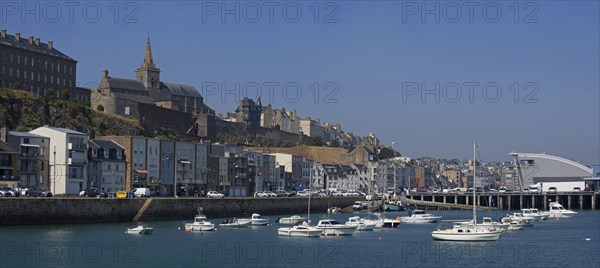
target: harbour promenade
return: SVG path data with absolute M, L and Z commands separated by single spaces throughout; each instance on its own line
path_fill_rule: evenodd
M 208 198 L 135 198 L 127 199 L 105 198 L 58 198 L 6 198 L 0 199 L 0 226 L 11 225 L 30 225 L 84 223 L 115 222 L 162 220 L 193 219 L 199 208 L 203 208 L 204 213 L 210 218 L 221 217 L 237 217 L 248 216 L 255 212 L 264 215 L 289 214 L 302 214 L 307 212 L 308 198 L 297 197 L 281 198 L 253 198 L 249 197 L 212 199 Z M 311 201 L 311 212 L 326 212 L 328 207 L 347 207 L 352 205 L 354 201 L 365 199 L 361 197 L 333 197 L 325 198 L 313 197 Z
M 559 202 L 568 209 L 577 209 L 581 210 L 588 209 L 596 210 L 600 201 L 600 194 L 592 192 L 565 192 L 552 194 L 544 193 L 477 193 L 475 199 L 477 203 L 478 209 L 518 210 L 522 208 L 536 208 L 545 210 L 549 208 L 550 202 Z M 412 193 L 404 199 L 404 202 L 414 207 L 426 209 L 472 209 L 473 201 L 472 193 L 464 193 L 460 194 L 454 193 L 450 194 L 442 193 Z

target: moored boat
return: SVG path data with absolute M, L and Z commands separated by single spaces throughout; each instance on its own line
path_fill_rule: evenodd
M 279 219 L 275 221 L 280 224 L 295 225 L 296 225 L 305 221 L 306 220 L 305 218 L 298 215 L 294 215 L 294 216 L 279 218 Z
M 415 210 L 407 217 L 401 217 L 401 222 L 404 223 L 420 224 L 427 223 L 434 223 L 439 221 L 442 217 L 440 216 L 435 216 L 431 214 L 429 214 L 422 210 Z
M 355 217 L 350 217 L 346 223 L 346 225 L 352 226 L 356 226 L 357 227 L 356 231 L 372 231 L 375 227 L 376 223 L 370 220 L 364 219 L 363 219 L 358 216 L 353 216 Z
M 215 226 L 212 222 L 208 221 L 206 216 L 202 213 L 202 209 L 199 209 L 197 214 L 194 219 L 194 223 L 186 223 L 185 225 L 185 229 L 187 232 L 206 231 L 213 231 L 215 230 Z
M 308 226 L 308 224 L 300 224 L 295 226 L 278 228 L 278 235 L 282 236 L 299 237 L 320 237 L 323 232 L 323 230 L 312 226 Z
M 323 231 L 323 235 L 337 235 L 335 236 L 344 235 L 351 235 L 356 231 L 357 227 L 355 226 L 351 226 L 344 224 L 340 223 L 333 219 L 323 219 L 318 222 L 316 228 L 321 230 Z
M 560 203 L 556 202 L 551 202 L 550 204 L 549 217 L 552 218 L 570 218 L 576 215 L 578 213 L 577 212 L 565 209 Z
M 154 229 L 150 227 L 147 227 L 135 225 L 132 227 L 127 229 L 126 233 L 129 234 L 152 234 Z

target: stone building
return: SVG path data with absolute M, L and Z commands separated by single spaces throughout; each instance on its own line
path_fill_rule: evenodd
M 244 100 L 240 100 L 238 108 L 236 110 L 236 122 L 240 123 L 244 123 L 247 129 L 258 129 L 261 125 L 261 120 L 262 106 L 260 98 L 255 102 L 251 99 L 247 98 L 242 99 Z
M 57 98 L 64 94 L 68 93 L 67 98 L 89 102 L 89 90 L 84 88 L 76 87 L 76 67 L 77 61 L 55 48 L 52 40 L 45 43 L 41 42 L 39 38 L 35 38 L 32 36 L 26 38 L 17 33 L 10 35 L 4 28 L 0 33 L 0 87 L 18 89 L 34 92 L 40 95 L 48 97 Z
M 271 104 L 263 107 L 260 121 L 261 127 L 278 129 L 287 132 L 298 134 L 300 133 L 300 122 L 301 118 L 297 115 L 295 111 L 286 111 L 285 108 L 279 109 L 274 109 Z
M 92 108 L 110 113 L 126 116 L 138 117 L 137 103 L 151 104 L 161 107 L 187 113 L 194 115 L 215 115 L 214 110 L 204 104 L 204 99 L 195 87 L 189 85 L 160 81 L 160 69 L 154 64 L 151 48 L 150 40 L 148 37 L 144 58 L 141 65 L 136 71 L 136 79 L 130 79 L 113 77 L 109 76 L 108 70 L 104 69 L 98 90 L 92 93 Z

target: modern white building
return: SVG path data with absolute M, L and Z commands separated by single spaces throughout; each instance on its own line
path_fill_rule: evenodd
M 68 129 L 43 126 L 29 132 L 31 133 L 50 138 L 50 155 L 49 159 L 50 165 L 50 191 L 56 195 L 77 195 L 80 191 L 88 188 L 87 181 L 87 163 L 88 135 L 80 132 Z

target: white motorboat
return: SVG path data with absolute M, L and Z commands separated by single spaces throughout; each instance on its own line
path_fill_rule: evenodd
M 546 211 L 541 211 L 536 208 L 532 208 L 530 209 L 532 213 L 536 213 L 542 216 L 541 219 L 542 220 L 546 220 L 550 215 L 550 213 Z
M 530 217 L 533 218 L 534 221 L 539 221 L 544 220 L 548 217 L 545 217 L 541 215 L 537 212 L 537 210 L 536 208 L 534 212 L 534 209 L 521 209 L 522 215 L 526 217 Z
M 513 213 L 512 215 L 508 215 L 509 218 L 516 221 L 520 221 L 522 222 L 529 223 L 534 220 L 534 218 L 527 216 L 525 216 L 521 213 Z
M 250 222 L 251 225 L 256 226 L 264 226 L 268 225 L 269 221 L 269 219 L 267 218 L 263 218 L 260 214 L 256 213 L 253 213 L 250 219 L 238 219 L 238 221 L 242 223 L 249 222 Z
M 346 223 L 346 225 L 352 226 L 356 226 L 357 227 L 356 231 L 372 231 L 375 227 L 376 223 L 373 221 L 365 219 L 363 219 L 358 216 L 353 216 L 355 217 L 350 217 Z
M 368 209 L 368 204 L 364 202 L 359 201 L 355 201 L 355 203 L 353 205 L 353 210 L 357 211 L 360 210 L 364 210 Z
M 152 234 L 152 233 L 154 229 L 150 227 L 138 226 L 136 225 L 131 228 L 128 228 L 126 232 L 128 234 Z
M 447 229 L 439 228 L 431 233 L 434 240 L 453 241 L 471 241 L 475 242 L 482 241 L 495 241 L 499 239 L 504 230 L 492 225 L 488 226 L 477 224 L 476 207 L 476 202 L 473 202 L 473 218 L 469 224 L 465 225 L 455 225 L 451 228 L 445 228 Z M 473 151 L 473 178 L 477 177 L 477 169 L 475 163 L 477 163 L 476 158 L 476 145 L 474 142 Z M 473 200 L 475 200 L 477 191 L 473 191 Z
M 279 218 L 276 222 L 280 223 L 278 224 L 296 225 L 301 223 L 305 221 L 306 220 L 305 218 L 298 215 L 296 215 L 289 217 Z
M 278 228 L 278 235 L 282 236 L 299 237 L 319 237 L 323 232 L 324 231 L 313 226 L 309 226 L 308 224 L 299 224 L 301 225 L 297 225 L 290 227 L 286 227 Z
M 378 213 L 374 214 L 378 217 L 377 222 L 375 227 L 378 228 L 394 228 L 400 225 L 401 221 L 400 217 L 399 216 L 395 219 L 393 219 L 385 218 L 382 214 Z
M 556 202 L 551 202 L 550 204 L 549 217 L 552 218 L 570 218 L 576 215 L 578 213 L 577 212 L 565 209 L 560 203 Z
M 340 223 L 335 220 L 331 219 L 323 219 L 318 222 L 318 223 L 316 227 L 317 228 L 323 231 L 323 235 L 337 235 L 335 236 L 344 235 L 351 235 L 355 232 L 357 228 L 356 226 L 352 226 Z
M 505 229 L 510 230 L 523 230 L 523 229 L 525 225 L 523 222 L 516 221 L 506 217 L 500 219 L 500 222 L 502 225 L 508 227 Z
M 206 231 L 214 231 L 215 229 L 215 225 L 207 220 L 207 217 L 203 214 L 201 209 L 198 210 L 198 215 L 194 218 L 194 222 L 192 223 L 186 223 L 185 225 L 185 229 L 187 232 Z
M 409 217 L 401 217 L 401 222 L 404 223 L 420 224 L 427 223 L 434 223 L 439 221 L 442 217 L 440 216 L 435 216 L 431 214 L 429 214 L 422 210 L 414 210 Z
M 232 220 L 225 220 L 218 226 L 222 227 L 239 228 L 248 227 L 251 225 L 251 221 L 239 221 L 239 220 L 235 218 Z

